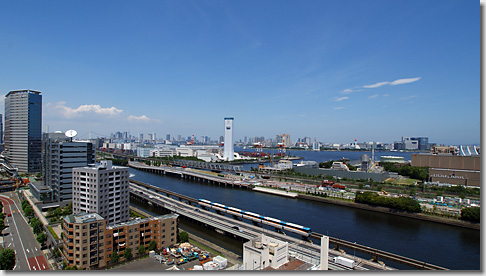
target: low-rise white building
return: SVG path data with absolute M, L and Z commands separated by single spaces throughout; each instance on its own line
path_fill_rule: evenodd
M 150 151 L 153 150 L 154 150 L 154 148 L 148 147 L 137 147 L 137 157 L 149 157 L 150 155 Z
M 289 261 L 288 243 L 263 235 L 262 235 L 247 242 L 243 244 L 243 270 L 259 270 L 269 267 L 276 269 Z
M 345 164 L 342 162 L 333 162 L 332 167 L 331 169 L 336 170 L 342 170 L 349 171 L 349 169 L 346 164 Z
M 171 157 L 175 155 L 176 154 L 176 150 L 171 148 L 160 148 L 156 149 L 150 150 L 150 157 Z

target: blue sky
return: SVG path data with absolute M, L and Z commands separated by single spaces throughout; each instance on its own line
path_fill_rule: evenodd
M 324 142 L 378 141 L 393 142 L 404 136 L 428 136 L 431 142 L 446 144 L 478 144 L 480 140 L 480 15 L 478 1 L 371 0 L 265 1 L 177 1 L 1 1 L 0 10 L 0 91 L 4 94 L 17 89 L 31 89 L 43 91 L 43 125 L 52 131 L 74 129 L 86 137 L 88 131 L 107 135 L 116 131 L 128 131 L 132 134 L 157 132 L 158 137 L 182 135 L 210 136 L 213 140 L 223 134 L 223 117 L 235 117 L 235 138 L 256 136 L 272 137 L 285 132 L 293 139 L 308 136 Z

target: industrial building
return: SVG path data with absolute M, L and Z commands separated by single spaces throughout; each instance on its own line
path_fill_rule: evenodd
M 122 255 L 126 248 L 130 248 L 133 255 L 137 254 L 139 246 L 145 246 L 146 249 L 151 241 L 155 241 L 157 249 L 175 244 L 177 241 L 177 214 L 171 214 L 143 219 L 136 219 L 125 223 L 115 224 L 107 224 L 106 220 L 98 214 L 94 213 L 78 213 L 78 214 L 66 216 L 63 221 L 62 237 L 63 245 L 61 252 L 63 258 L 69 266 L 75 266 L 79 269 L 96 269 L 105 267 L 109 262 L 112 254 L 119 254 L 121 260 L 125 260 Z
M 243 270 L 292 270 L 296 271 L 315 270 L 328 270 L 329 246 L 329 237 L 325 236 L 321 237 L 321 245 L 320 260 L 312 261 L 306 256 L 294 253 L 292 256 L 289 252 L 289 243 L 262 234 L 254 238 L 243 244 L 243 263 L 240 269 Z
M 262 235 L 251 240 L 243 244 L 243 270 L 260 270 L 265 268 L 268 266 L 272 268 L 276 269 L 289 261 L 289 256 L 288 243 L 266 236 L 262 234 Z
M 129 170 L 127 167 L 113 166 L 111 161 L 101 161 L 101 164 L 94 165 L 87 167 L 74 168 L 72 181 L 73 185 L 72 195 L 73 201 L 73 213 L 75 214 L 83 212 L 88 213 L 97 213 L 105 219 L 108 224 L 127 222 L 129 219 Z
M 78 167 L 84 167 L 95 162 L 95 150 L 91 142 L 80 142 L 72 141 L 72 138 L 68 137 L 61 130 L 53 133 L 44 133 L 42 144 L 42 175 L 44 185 L 49 186 L 53 192 L 53 196 L 52 200 L 58 202 L 72 199 L 72 169 Z
M 405 157 L 397 156 L 381 156 L 380 158 L 380 162 L 397 163 L 404 163 L 406 162 L 404 158 Z
M 42 98 L 40 91 L 28 90 L 10 91 L 5 97 L 5 150 L 3 154 L 14 167 L 18 168 L 18 171 L 22 173 L 36 173 L 41 172 L 41 143 L 42 138 L 41 134 L 42 120 Z
M 411 165 L 415 167 L 429 167 L 429 181 L 438 183 L 440 185 L 463 185 L 467 187 L 481 187 L 480 174 L 481 167 L 480 164 L 480 155 L 465 156 L 446 154 L 412 154 L 412 161 Z

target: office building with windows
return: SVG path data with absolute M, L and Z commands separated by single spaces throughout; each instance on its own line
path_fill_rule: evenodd
M 18 171 L 24 173 L 34 173 L 41 172 L 41 143 L 42 138 L 41 134 L 42 114 L 42 98 L 40 91 L 28 90 L 15 90 L 8 93 L 5 97 L 5 134 L 4 132 L 5 148 L 4 155 L 14 167 L 18 168 Z
M 73 168 L 81 167 L 85 167 L 89 164 L 95 163 L 95 150 L 92 143 L 88 142 L 81 142 L 73 141 L 62 132 L 59 131 L 51 133 L 44 133 L 42 143 L 42 175 L 44 185 L 49 186 L 53 192 L 53 201 L 63 201 L 72 199 L 72 172 Z

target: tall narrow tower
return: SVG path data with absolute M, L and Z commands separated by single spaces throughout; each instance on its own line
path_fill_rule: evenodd
M 224 153 L 223 158 L 228 161 L 230 161 L 234 160 L 234 156 L 233 135 L 233 124 L 234 118 L 230 117 L 226 117 L 228 118 L 224 118 L 225 133 L 224 140 Z

